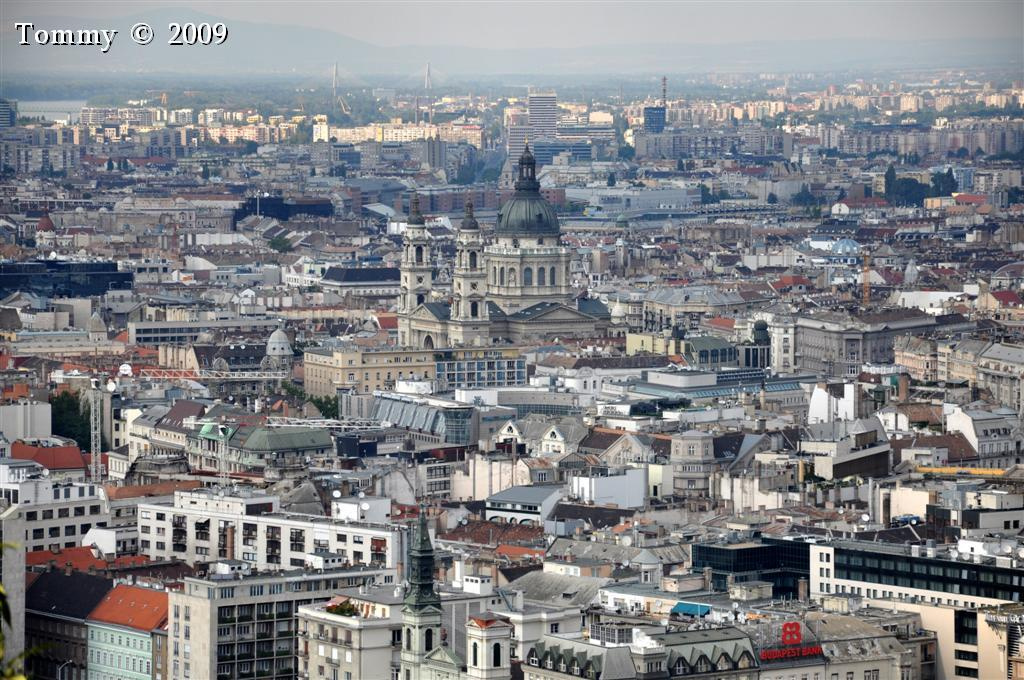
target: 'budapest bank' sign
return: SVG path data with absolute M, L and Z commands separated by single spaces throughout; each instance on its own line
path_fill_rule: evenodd
M 802 625 L 798 622 L 793 621 L 782 624 L 780 641 L 784 647 L 760 650 L 760 660 L 767 661 L 801 658 L 822 655 L 822 647 L 818 645 L 803 645 Z
M 793 647 L 777 649 L 768 649 L 760 651 L 760 660 L 765 661 L 808 657 L 822 655 L 822 649 L 820 645 L 813 646 Z

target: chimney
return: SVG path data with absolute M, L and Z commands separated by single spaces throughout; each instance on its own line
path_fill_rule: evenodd
M 66 561 L 64 571 L 65 575 L 70 576 L 73 572 L 74 571 L 72 562 L 70 561 Z
M 808 601 L 809 593 L 809 582 L 807 578 L 799 578 L 797 584 L 798 596 L 798 600 L 802 602 Z
M 712 573 L 713 571 L 711 567 L 703 567 L 703 589 L 706 591 L 711 591 L 712 589 L 713 580 Z
M 900 373 L 898 377 L 898 386 L 897 399 L 901 402 L 905 403 L 909 400 L 910 376 L 905 373 Z

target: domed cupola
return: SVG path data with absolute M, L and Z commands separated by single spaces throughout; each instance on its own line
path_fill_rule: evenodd
M 464 217 L 461 223 L 461 229 L 465 231 L 475 231 L 479 230 L 479 225 L 474 216 L 474 210 L 472 200 L 467 200 L 465 204 L 465 210 Z
M 540 184 L 536 178 L 536 162 L 527 144 L 519 160 L 518 177 L 515 183 L 515 192 L 512 198 L 499 209 L 495 233 L 499 236 L 523 236 L 527 237 L 550 236 L 557 237 L 561 231 L 557 216 L 551 205 L 540 195 Z

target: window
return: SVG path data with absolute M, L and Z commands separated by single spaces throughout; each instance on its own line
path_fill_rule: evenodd
M 471 658 L 472 657 L 471 665 L 475 667 L 479 665 L 478 656 L 478 643 L 473 641 L 472 646 Z
M 425 632 L 425 637 L 424 635 L 425 643 L 425 651 L 430 652 L 433 648 L 433 630 L 428 628 Z
M 551 623 L 549 626 L 549 631 L 551 634 L 555 634 L 559 633 L 559 628 L 560 624 L 556 622 L 557 623 Z
M 496 642 L 493 646 L 492 651 L 492 665 L 495 669 L 501 667 L 501 659 L 502 657 L 501 644 Z

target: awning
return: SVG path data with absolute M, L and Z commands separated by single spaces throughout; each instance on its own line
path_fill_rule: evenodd
M 686 615 L 700 617 L 707 615 L 712 609 L 710 606 L 701 604 L 686 602 L 679 602 L 671 609 L 671 614 Z

